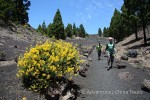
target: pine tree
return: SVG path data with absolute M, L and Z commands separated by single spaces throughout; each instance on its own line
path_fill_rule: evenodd
M 122 28 L 123 30 L 122 22 L 122 17 L 120 12 L 116 9 L 115 9 L 113 17 L 112 16 L 111 21 L 109 29 L 109 33 L 111 33 L 108 35 L 116 39 L 118 42 L 122 40 L 124 36 L 122 33 L 123 33 L 123 32 Z
M 65 33 L 67 37 L 72 37 L 72 25 L 70 24 L 68 24 L 65 30 Z
M 42 28 L 40 24 L 37 29 L 36 30 L 36 31 L 41 33 L 42 32 Z
M 0 10 L 1 8 L 0 13 L 0 19 L 4 20 L 6 24 L 8 21 L 9 20 L 10 20 L 14 22 L 19 22 L 20 24 L 24 24 L 28 22 L 29 21 L 28 17 L 28 13 L 27 10 L 29 10 L 30 2 L 29 0 L 0 0 Z
M 124 26 L 123 30 L 124 29 L 125 38 L 126 37 L 132 34 L 133 33 L 135 33 L 135 37 L 137 41 L 138 39 L 137 30 L 138 26 L 138 22 L 139 18 L 135 15 L 131 15 L 132 11 L 130 11 L 126 8 L 125 4 L 123 4 L 121 9 L 122 13 L 123 14 L 121 14 L 123 19 L 123 23 L 122 23 Z
M 85 38 L 86 34 L 83 24 L 80 24 L 79 29 L 79 35 L 78 33 L 79 37 L 81 37 Z
M 105 37 L 109 37 L 110 36 L 109 33 L 109 28 L 104 27 L 103 32 L 103 36 Z
M 122 22 L 123 30 L 124 38 L 127 37 L 132 34 L 131 26 L 131 22 L 126 8 L 124 5 L 124 3 L 121 8 L 122 14 L 121 12 Z
M 54 35 L 56 39 L 65 39 L 66 37 L 64 31 L 64 25 L 62 21 L 61 13 L 60 13 L 59 9 L 58 9 L 53 20 L 53 27 L 52 32 Z
M 80 31 L 79 27 L 76 27 L 76 32 L 77 38 L 79 35 L 79 31 Z
M 51 37 L 53 36 L 52 32 L 53 26 L 54 25 L 50 23 L 47 28 L 47 34 L 50 38 Z
M 102 31 L 100 27 L 98 30 L 98 34 L 100 38 L 102 35 Z
M 13 0 L 6 0 L 8 1 L 4 0 L 0 0 L 0 19 L 4 21 L 5 22 L 5 26 L 7 26 L 8 19 L 9 20 L 10 20 L 13 12 L 15 11 L 13 11 L 14 9 L 14 5 L 12 1 Z
M 76 29 L 77 31 L 76 27 L 75 22 L 73 25 L 73 36 L 74 34 L 77 38 L 77 32 Z
M 47 30 L 46 25 L 44 20 L 41 27 L 41 33 L 43 34 L 47 34 Z
M 24 24 L 28 22 L 29 21 L 28 17 L 28 13 L 27 10 L 29 10 L 29 7 L 31 4 L 29 0 L 14 0 L 14 1 L 16 4 L 16 10 L 14 11 L 17 11 L 13 14 L 16 14 L 16 18 L 19 23 L 20 21 L 20 24 Z
M 150 4 L 149 5 L 150 1 L 148 0 L 124 0 L 125 7 L 126 7 L 130 15 L 133 15 L 138 17 L 139 18 L 139 22 L 141 25 L 143 29 L 144 39 L 144 44 L 147 45 L 146 32 L 145 31 L 146 27 L 148 24 L 149 20 L 148 20 L 150 16 L 149 10 L 150 12 L 149 8 Z

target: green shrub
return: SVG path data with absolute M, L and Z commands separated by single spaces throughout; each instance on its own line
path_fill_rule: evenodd
M 21 78 L 25 87 L 30 90 L 37 92 L 39 92 L 43 90 L 43 89 L 47 89 L 50 85 L 51 82 L 55 82 L 55 79 L 64 77 L 64 76 L 69 79 L 70 78 L 79 70 L 79 66 L 81 62 L 79 55 L 79 53 L 76 48 L 72 44 L 58 40 L 54 42 L 47 41 L 43 44 L 41 45 L 37 45 L 29 50 L 26 51 L 24 55 L 19 57 L 18 64 L 19 69 L 17 75 L 17 76 Z

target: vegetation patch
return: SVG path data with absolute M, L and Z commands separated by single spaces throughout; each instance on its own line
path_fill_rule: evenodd
M 51 83 L 53 84 L 57 84 L 61 82 L 60 80 L 65 77 L 66 79 L 70 79 L 76 74 L 79 69 L 81 61 L 80 58 L 79 51 L 75 48 L 77 47 L 72 45 L 72 44 L 58 40 L 54 42 L 49 41 L 47 40 L 44 44 L 36 45 L 36 46 L 32 48 L 27 50 L 24 54 L 24 55 L 19 57 L 18 62 L 18 66 L 19 70 L 18 71 L 17 76 L 22 79 L 23 85 L 26 88 L 35 92 L 39 92 L 40 93 L 43 91 L 48 91 L 48 88 L 51 87 Z M 60 81 L 55 81 L 58 80 Z

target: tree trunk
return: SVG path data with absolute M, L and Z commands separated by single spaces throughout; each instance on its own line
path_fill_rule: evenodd
M 136 24 L 135 33 L 135 37 L 137 41 L 138 39 L 138 34 L 137 30 L 137 26 Z
M 144 39 L 144 45 L 147 45 L 146 34 L 145 29 L 145 25 L 143 25 L 143 29 Z
M 136 31 L 135 33 L 135 37 L 137 41 L 138 40 L 138 36 Z
M 142 23 L 143 29 L 144 41 L 144 45 L 147 46 L 147 42 L 145 28 L 146 30 L 146 19 L 145 21 L 143 15 L 142 17 Z
M 148 27 L 150 26 L 147 26 L 147 31 L 149 35 L 149 28 Z

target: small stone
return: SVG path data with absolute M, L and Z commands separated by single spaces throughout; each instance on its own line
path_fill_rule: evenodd
M 127 57 L 136 58 L 138 54 L 137 50 L 131 49 L 133 50 L 129 50 L 127 54 L 129 56 Z
M 90 66 L 89 63 L 86 63 L 86 66 L 89 67 Z
M 88 59 L 91 63 L 92 61 L 92 60 L 89 56 Z
M 69 98 L 73 97 L 72 93 L 69 91 L 68 91 L 65 96 L 61 96 L 59 100 L 71 100 Z
M 2 42 L 1 44 L 0 42 L 0 46 L 3 46 Z
M 79 72 L 79 75 L 83 77 L 86 77 L 86 73 L 82 71 L 83 72 Z
M 15 57 L 14 61 L 17 63 L 18 61 L 18 57 Z
M 17 48 L 17 45 L 15 45 L 14 48 Z
M 135 77 L 128 72 L 120 72 L 118 75 L 119 78 L 125 80 L 130 80 Z
M 119 69 L 124 68 L 127 66 L 124 64 L 119 63 L 118 65 L 117 63 L 117 68 Z
M 143 83 L 141 85 L 141 89 L 145 91 L 150 92 L 150 80 L 148 80 L 144 79 Z
M 139 60 L 134 60 L 134 63 L 139 63 Z
M 82 54 L 87 57 L 90 55 L 87 53 Z
M 124 55 L 122 57 L 121 55 L 121 60 L 128 60 L 128 56 Z

